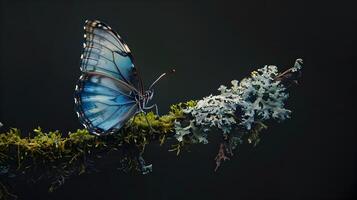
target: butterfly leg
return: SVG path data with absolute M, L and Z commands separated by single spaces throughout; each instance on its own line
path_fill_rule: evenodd
M 146 112 L 145 111 L 141 109 L 141 110 L 137 112 L 134 116 L 132 121 L 131 121 L 129 126 L 132 126 L 135 120 L 137 115 L 139 114 L 143 114 L 143 116 L 144 116 L 147 123 L 151 131 L 153 131 L 154 130 L 149 122 L 149 121 L 146 116 Z
M 139 112 L 143 113 L 144 116 L 148 125 L 151 132 L 155 132 L 155 131 L 152 127 L 146 115 L 146 112 L 143 110 L 139 111 Z
M 138 113 L 139 112 L 135 113 L 133 118 L 129 126 L 132 126 L 135 120 Z
M 158 107 L 157 104 L 153 104 L 153 105 L 147 107 L 143 107 L 143 109 L 147 110 L 151 109 L 155 107 L 155 111 L 156 113 L 154 114 L 159 115 L 158 111 Z

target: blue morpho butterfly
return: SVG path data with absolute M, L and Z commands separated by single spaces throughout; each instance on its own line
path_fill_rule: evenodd
M 153 82 L 147 91 L 144 91 L 142 81 L 140 77 L 138 69 L 133 65 L 133 57 L 127 45 L 119 35 L 103 22 L 86 20 L 84 27 L 84 37 L 85 41 L 83 44 L 84 48 L 81 57 L 81 69 L 82 73 L 76 86 L 75 93 L 75 97 L 76 111 L 80 121 L 90 132 L 99 135 L 104 135 L 118 131 L 131 117 L 147 109 L 151 109 L 155 107 L 157 112 L 157 104 L 147 106 L 149 100 L 151 100 L 154 92 L 152 88 L 159 79 L 166 75 L 165 72 Z

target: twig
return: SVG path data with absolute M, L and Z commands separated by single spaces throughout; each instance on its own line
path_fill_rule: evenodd
M 227 146 L 223 143 L 221 143 L 220 146 L 217 156 L 215 158 L 216 163 L 216 167 L 214 171 L 217 171 L 220 166 L 222 162 L 222 161 L 229 160 L 231 159 L 225 155 L 226 147 Z M 232 156 L 232 152 L 227 152 L 230 153 Z

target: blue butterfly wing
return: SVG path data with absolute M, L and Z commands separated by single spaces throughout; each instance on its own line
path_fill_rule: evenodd
M 133 63 L 133 58 L 129 48 L 119 35 L 107 25 L 98 21 L 90 21 L 86 20 L 84 27 L 84 37 L 85 39 L 83 52 L 81 56 L 81 67 L 82 75 L 76 87 L 75 99 L 77 114 L 81 122 L 90 132 L 101 135 L 115 132 L 121 128 L 139 109 L 137 100 L 135 99 L 135 95 L 143 92 L 142 83 L 137 70 Z
M 91 74 L 83 74 L 80 78 L 76 87 L 75 96 L 75 101 L 77 109 L 77 114 L 82 124 L 92 133 L 103 135 L 118 131 L 139 109 L 130 87 L 115 79 L 101 75 Z
M 85 39 L 83 53 L 81 56 L 81 71 L 85 73 L 89 72 L 102 74 L 106 76 L 121 80 L 134 87 L 138 92 L 143 92 L 142 81 L 139 76 L 138 71 L 133 62 L 133 57 L 128 46 L 119 35 L 103 22 L 86 20 L 84 27 L 84 37 Z

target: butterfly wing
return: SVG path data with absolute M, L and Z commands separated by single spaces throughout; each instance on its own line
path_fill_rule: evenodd
M 142 83 L 137 71 L 133 63 L 133 58 L 128 47 L 118 34 L 111 29 L 108 25 L 98 21 L 90 21 L 86 20 L 84 28 L 85 32 L 84 37 L 85 39 L 83 52 L 81 56 L 81 71 L 83 73 L 76 86 L 75 99 L 77 114 L 81 122 L 90 132 L 102 135 L 114 132 L 120 129 L 125 123 L 129 119 L 138 111 L 138 104 L 135 98 L 135 94 L 142 92 Z
M 85 39 L 83 53 L 81 56 L 81 71 L 85 73 L 88 72 L 100 73 L 123 81 L 134 87 L 137 91 L 142 92 L 142 80 L 140 79 L 138 71 L 133 62 L 133 57 L 128 46 L 119 35 L 104 23 L 96 20 L 94 21 L 86 20 L 84 27 L 84 37 Z
M 121 128 L 129 118 L 133 116 L 138 110 L 138 105 L 134 97 L 132 96 L 133 92 L 130 87 L 115 79 L 100 75 L 94 74 L 83 74 L 80 78 L 76 87 L 75 96 L 75 101 L 77 110 L 77 114 L 82 124 L 92 133 L 103 135 L 115 132 Z

